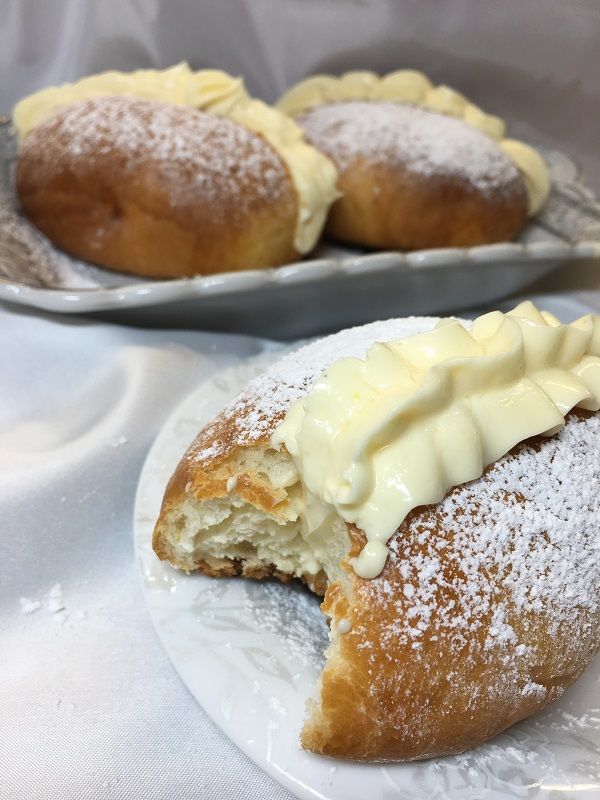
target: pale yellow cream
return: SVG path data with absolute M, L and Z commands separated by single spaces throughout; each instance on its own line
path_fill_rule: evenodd
M 359 577 L 372 578 L 380 573 L 387 559 L 387 541 L 414 507 L 440 502 L 449 489 L 480 477 L 486 466 L 498 460 L 514 446 L 534 435 L 556 433 L 564 424 L 565 415 L 573 408 L 600 409 L 600 317 L 589 315 L 567 325 L 529 303 L 523 303 L 506 315 L 494 311 L 476 319 L 469 331 L 455 319 L 441 320 L 433 331 L 394 342 L 375 343 L 363 359 L 343 358 L 333 364 L 308 394 L 296 402 L 273 434 L 272 443 L 277 449 L 284 445 L 293 459 L 306 488 L 307 534 L 334 510 L 344 521 L 355 524 L 366 534 L 367 543 L 353 565 Z
M 217 70 L 204 70 L 193 72 L 185 62 L 165 70 L 141 70 L 129 73 L 111 71 L 84 78 L 79 81 L 41 90 L 21 100 L 13 109 L 13 123 L 21 138 L 59 108 L 92 97 L 115 95 L 132 96 L 179 105 L 185 105 L 225 116 L 264 137 L 285 162 L 298 195 L 299 205 L 294 244 L 299 253 L 308 252 L 315 244 L 323 227 L 330 204 L 339 196 L 335 187 L 337 176 L 335 167 L 329 159 L 305 142 L 301 129 L 286 115 L 260 101 L 249 97 L 242 80 Z
M 522 142 L 505 139 L 506 125 L 499 117 L 487 114 L 454 89 L 444 85 L 434 86 L 424 73 L 413 70 L 399 70 L 381 77 L 371 72 L 349 72 L 338 78 L 328 75 L 318 75 L 312 76 L 292 87 L 278 101 L 277 107 L 291 116 L 296 116 L 310 109 L 323 104 L 353 100 L 366 100 L 410 103 L 461 119 L 498 141 L 500 147 L 512 159 L 522 175 L 528 195 L 528 211 L 530 215 L 536 214 L 547 200 L 550 190 L 550 177 L 546 164 L 537 151 Z

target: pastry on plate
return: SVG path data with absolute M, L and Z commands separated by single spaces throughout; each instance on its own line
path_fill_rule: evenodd
M 110 72 L 42 91 L 22 100 L 14 109 L 14 124 L 21 138 L 16 173 L 17 194 L 24 213 L 55 245 L 76 257 L 113 269 L 148 277 L 167 278 L 271 266 L 295 260 L 312 248 L 319 237 L 330 202 L 336 197 L 334 167 L 326 157 L 306 143 L 298 126 L 288 116 L 248 96 L 240 80 L 214 70 L 193 72 L 184 64 L 163 71 L 145 70 L 128 74 Z
M 152 541 L 157 555 L 179 569 L 215 576 L 299 578 L 324 599 L 322 609 L 331 621 L 326 664 L 300 737 L 303 747 L 330 756 L 373 761 L 418 759 L 470 749 L 553 701 L 578 677 L 600 646 L 600 534 L 597 490 L 600 472 L 600 318 L 587 316 L 567 326 L 526 302 L 506 315 L 496 311 L 470 323 L 429 318 L 398 319 L 350 329 L 308 345 L 272 366 L 198 434 L 168 484 Z
M 482 245 L 512 239 L 543 206 L 551 189 L 548 169 L 538 152 L 521 142 L 506 138 L 504 121 L 487 114 L 448 86 L 433 86 L 424 74 L 410 70 L 401 70 L 381 77 L 369 72 L 349 72 L 339 78 L 325 75 L 312 76 L 288 90 L 280 100 L 277 107 L 294 117 L 305 132 L 308 141 L 333 160 L 340 173 L 338 184 L 343 196 L 332 206 L 325 231 L 332 239 L 377 248 L 410 250 L 438 247 Z

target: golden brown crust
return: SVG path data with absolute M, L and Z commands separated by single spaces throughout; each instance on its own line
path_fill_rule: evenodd
M 24 137 L 17 165 L 17 192 L 24 212 L 58 247 L 75 256 L 112 269 L 155 278 L 178 277 L 277 265 L 298 257 L 293 243 L 299 200 L 285 163 L 263 138 L 228 119 L 187 107 L 171 106 L 124 96 L 91 99 L 59 111 Z
M 325 233 L 333 239 L 374 248 L 412 250 L 440 247 L 470 246 L 511 240 L 527 221 L 527 192 L 523 180 L 499 147 L 484 134 L 473 130 L 465 123 L 430 111 L 387 103 L 361 103 L 361 113 L 357 113 L 352 103 L 319 106 L 297 120 L 305 130 L 308 141 L 334 161 L 339 172 L 338 187 L 343 195 L 331 207 Z M 402 122 L 406 113 L 416 115 L 420 140 L 413 157 L 402 135 Z M 436 122 L 451 129 L 457 155 L 472 163 L 461 173 L 460 164 L 454 163 L 451 148 L 445 163 L 443 156 L 444 130 L 436 134 Z M 376 128 L 379 118 L 375 112 L 380 113 L 382 129 L 388 124 L 393 133 Z M 461 127 L 470 144 L 466 147 L 460 141 Z M 431 163 L 423 164 L 430 149 L 433 154 Z M 382 135 L 380 147 L 373 146 L 378 133 Z M 478 146 L 483 150 L 478 164 L 478 153 L 472 153 Z M 373 120 L 366 124 L 364 117 L 373 114 Z M 393 115 L 396 110 L 402 113 L 397 122 Z M 406 138 L 410 141 L 414 132 L 409 132 Z
M 401 165 L 387 165 L 369 164 L 363 158 L 341 172 L 338 185 L 344 195 L 332 205 L 326 226 L 326 235 L 341 241 L 375 248 L 413 250 L 432 248 L 472 246 L 511 240 L 525 224 L 527 217 L 526 195 L 521 180 L 515 181 L 510 192 L 497 196 L 491 195 L 487 197 L 464 182 L 452 177 L 415 175 Z
M 227 482 L 231 477 L 236 476 L 236 494 L 250 504 L 273 516 L 278 516 L 278 510 L 285 502 L 285 491 L 271 489 L 264 478 L 253 472 L 239 474 L 236 468 L 236 456 L 240 448 L 233 448 L 212 462 L 206 467 L 195 462 L 193 456 L 197 446 L 204 440 L 202 433 L 185 456 L 179 463 L 166 488 L 160 514 L 154 529 L 153 540 L 153 548 L 159 557 L 166 560 L 172 560 L 172 555 L 166 543 L 167 537 L 167 529 L 173 524 L 172 515 L 177 513 L 178 505 L 188 496 L 200 501 L 227 497 Z M 181 563 L 176 565 L 189 569 Z M 201 566 L 193 567 L 202 570 Z

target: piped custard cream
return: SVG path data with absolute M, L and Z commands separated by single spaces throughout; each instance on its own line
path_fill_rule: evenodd
M 284 444 L 294 461 L 306 488 L 306 526 L 309 534 L 333 508 L 346 523 L 353 523 L 365 533 L 367 543 L 352 566 L 362 578 L 375 578 L 386 564 L 388 540 L 414 507 L 440 502 L 449 489 L 480 477 L 485 469 L 519 443 L 537 434 L 552 435 L 563 427 L 566 414 L 575 407 L 594 411 L 600 409 L 600 317 L 589 315 L 566 325 L 527 301 L 507 314 L 493 312 L 477 318 L 469 329 L 456 319 L 443 319 L 432 331 L 393 342 L 377 342 L 367 353 L 365 359 L 343 358 L 332 364 L 308 394 L 294 403 L 272 436 L 272 445 L 278 449 Z
M 277 107 L 295 117 L 310 109 L 323 104 L 361 100 L 384 101 L 413 104 L 447 115 L 459 118 L 496 140 L 498 145 L 515 164 L 522 176 L 527 191 L 529 215 L 534 215 L 541 209 L 548 197 L 551 186 L 549 172 L 543 159 L 536 150 L 521 142 L 505 138 L 506 126 L 502 119 L 484 112 L 456 90 L 444 85 L 434 86 L 426 75 L 416 70 L 399 70 L 380 77 L 373 72 L 363 71 L 348 72 L 337 78 L 330 75 L 314 75 L 295 85 L 280 98 Z
M 179 105 L 185 105 L 225 116 L 264 137 L 279 154 L 287 166 L 298 195 L 298 214 L 294 243 L 299 253 L 309 252 L 320 235 L 330 203 L 339 196 L 335 186 L 337 175 L 335 167 L 329 159 L 305 142 L 301 129 L 288 116 L 249 96 L 242 80 L 217 70 L 201 70 L 194 73 L 185 62 L 164 70 L 140 70 L 129 73 L 110 71 L 84 78 L 76 82 L 41 90 L 21 100 L 13 109 L 13 123 L 21 138 L 59 108 L 93 97 L 113 95 L 123 95 Z

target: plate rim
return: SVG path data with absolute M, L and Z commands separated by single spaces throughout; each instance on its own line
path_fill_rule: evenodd
M 294 285 L 309 284 L 343 276 L 354 277 L 367 273 L 371 276 L 389 271 L 408 272 L 457 268 L 480 271 L 494 268 L 510 260 L 512 268 L 534 261 L 538 267 L 545 263 L 549 271 L 561 260 L 575 261 L 591 259 L 600 261 L 600 239 L 571 243 L 560 241 L 544 241 L 527 243 L 503 242 L 466 248 L 433 248 L 406 253 L 399 251 L 381 251 L 361 255 L 323 257 L 270 268 L 218 273 L 213 275 L 152 281 L 144 279 L 124 286 L 73 289 L 35 286 L 0 277 L 0 299 L 9 302 L 62 313 L 76 313 L 146 307 L 192 299 L 200 299 L 256 290 L 267 290 Z

